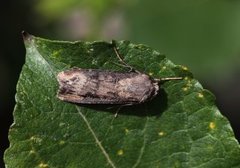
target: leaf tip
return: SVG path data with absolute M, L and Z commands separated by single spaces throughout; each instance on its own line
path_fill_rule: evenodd
M 22 32 L 22 36 L 24 41 L 30 41 L 32 39 L 32 35 L 27 32 L 23 30 Z

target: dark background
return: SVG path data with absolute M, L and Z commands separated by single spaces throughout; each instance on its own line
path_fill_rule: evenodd
M 7 136 L 9 127 L 13 122 L 12 111 L 13 113 L 15 102 L 16 85 L 25 57 L 25 51 L 20 31 L 25 30 L 34 35 L 51 39 L 68 40 L 95 40 L 128 39 L 133 42 L 146 44 L 163 53 L 176 64 L 182 64 L 187 66 L 193 72 L 195 77 L 202 83 L 204 87 L 212 91 L 217 96 L 217 105 L 222 113 L 229 119 L 238 140 L 240 140 L 240 125 L 239 121 L 240 113 L 240 26 L 240 2 L 237 0 L 188 0 L 183 1 L 175 0 L 141 0 L 137 1 L 119 0 L 114 1 L 107 0 L 97 1 L 71 0 L 73 1 L 61 0 L 23 0 L 19 1 L 15 0 L 9 0 L 1 3 L 0 8 L 0 27 L 1 31 L 0 50 L 0 139 L 1 144 L 0 149 L 1 158 L 3 158 L 3 153 L 9 144 Z M 4 167 L 2 160 L 0 160 L 0 167 Z

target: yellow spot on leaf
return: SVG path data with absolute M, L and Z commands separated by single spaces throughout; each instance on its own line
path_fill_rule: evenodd
M 36 143 L 41 143 L 42 141 L 42 139 L 36 136 L 32 136 L 30 139 L 30 140 L 35 142 Z
M 52 57 L 55 58 L 59 57 L 60 55 L 60 51 L 55 51 L 52 53 Z
M 216 126 L 214 122 L 210 122 L 209 125 L 210 129 L 214 129 Z
M 151 76 L 154 74 L 151 72 L 148 74 Z
M 198 97 L 201 98 L 205 97 L 204 96 L 202 93 L 198 93 Z
M 193 85 L 189 79 L 187 82 L 187 86 L 190 87 Z
M 190 78 L 186 77 L 185 76 L 184 80 L 188 80 Z
M 61 145 L 65 144 L 65 141 L 61 140 L 59 143 L 59 145 Z
M 187 91 L 188 89 L 189 88 L 185 87 L 184 86 L 183 91 Z
M 42 168 L 48 168 L 49 167 L 48 164 L 46 164 L 42 162 L 39 164 L 39 167 Z
M 166 134 L 162 131 L 157 134 L 160 136 L 162 136 Z
M 35 154 L 36 152 L 34 150 L 30 150 L 29 154 L 30 153 L 31 154 Z
M 165 70 L 166 68 L 166 66 L 163 66 L 162 69 Z
M 122 149 L 121 149 L 117 152 L 118 153 L 116 154 L 120 156 L 124 154 L 122 153 L 124 153 Z
M 129 132 L 129 131 L 126 127 L 125 129 L 125 133 L 128 134 Z
M 189 69 L 185 66 L 182 66 L 182 69 L 186 71 Z

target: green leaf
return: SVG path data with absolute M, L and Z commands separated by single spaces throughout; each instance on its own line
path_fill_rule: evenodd
M 194 167 L 203 168 L 221 168 L 240 167 L 240 148 L 227 119 L 221 115 L 214 102 L 215 98 L 210 92 L 202 88 L 200 84 L 185 67 L 176 65 L 159 53 L 146 46 L 133 44 L 127 41 L 116 42 L 119 51 L 127 63 L 136 69 L 157 78 L 176 76 L 184 77 L 184 80 L 169 81 L 162 84 L 159 95 L 148 103 L 134 106 L 122 107 L 117 118 L 113 117 L 118 108 L 107 105 L 101 106 L 92 105 L 86 106 L 80 106 L 64 102 L 57 99 L 56 95 L 58 88 L 56 76 L 59 72 L 73 67 L 106 69 L 117 71 L 127 71 L 127 69 L 119 65 L 120 63 L 113 50 L 112 44 L 105 42 L 68 42 L 52 41 L 25 34 L 26 56 L 26 62 L 22 70 L 17 87 L 16 102 L 14 113 L 14 123 L 11 127 L 9 133 L 10 146 L 5 153 L 5 163 L 8 168 L 25 167 L 38 167 L 42 168 L 53 167 L 110 167 L 122 168 L 135 167 L 159 167 L 163 168 L 178 167 L 190 168 Z

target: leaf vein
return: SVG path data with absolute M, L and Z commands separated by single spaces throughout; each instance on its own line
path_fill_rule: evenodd
M 102 145 L 95 133 L 90 124 L 85 116 L 80 110 L 77 106 L 76 108 L 79 114 L 82 118 L 90 131 L 94 138 L 97 144 L 102 152 L 106 158 L 108 162 L 111 166 L 111 167 L 116 168 L 116 167 L 108 154 Z
M 140 151 L 138 158 L 136 162 L 133 166 L 133 168 L 136 168 L 139 164 L 143 155 L 144 149 L 145 151 L 146 141 L 146 133 L 145 135 L 146 131 L 147 125 L 149 118 L 147 117 L 143 131 L 143 136 L 144 134 L 143 141 L 143 145 Z

